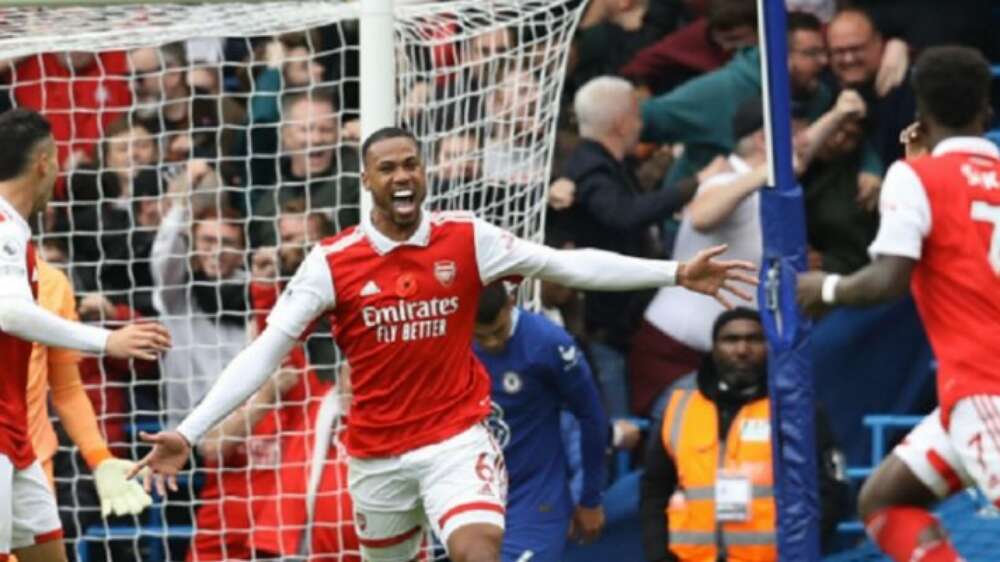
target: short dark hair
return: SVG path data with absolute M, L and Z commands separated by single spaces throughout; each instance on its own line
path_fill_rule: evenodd
M 813 31 L 818 33 L 822 33 L 822 23 L 815 15 L 807 12 L 797 11 L 792 11 L 787 14 L 786 29 L 789 36 L 797 31 Z
M 498 281 L 485 287 L 480 295 L 476 318 L 476 324 L 490 324 L 496 321 L 501 311 L 507 306 L 510 301 L 510 296 L 502 281 Z
M 0 115 L 0 154 L 4 154 L 0 161 L 0 181 L 5 181 L 19 176 L 25 169 L 39 144 L 51 138 L 51 125 L 42 115 L 34 111 L 19 108 L 9 110 Z
M 194 212 L 192 219 L 192 237 L 203 222 L 219 222 L 225 226 L 234 227 L 239 230 L 242 243 L 245 245 L 246 235 L 244 226 L 246 221 L 242 214 L 233 208 L 223 204 L 219 206 L 211 205 L 200 209 Z
M 283 116 L 289 112 L 292 106 L 302 100 L 308 100 L 312 102 L 325 103 L 329 103 L 335 113 L 338 111 L 338 99 L 336 93 L 332 88 L 326 87 L 312 88 L 305 91 L 298 89 L 294 89 L 282 96 L 281 101 L 281 109 Z
M 370 147 L 374 144 L 380 141 L 395 138 L 409 138 L 419 149 L 420 143 L 414 134 L 406 129 L 394 126 L 389 126 L 377 130 L 366 138 L 362 144 L 361 149 L 361 160 L 365 163 Z
M 716 319 L 712 328 L 712 342 L 716 341 L 719 333 L 725 325 L 735 320 L 751 320 L 756 322 L 762 324 L 761 317 L 759 311 L 746 307 L 738 307 L 722 312 Z
M 921 112 L 927 112 L 938 124 L 955 129 L 960 129 L 972 126 L 989 103 L 992 77 L 989 63 L 979 51 L 969 47 L 951 45 L 927 48 L 917 59 L 913 68 L 911 81 Z
M 758 24 L 757 6 L 755 0 L 712 0 L 709 4 L 706 13 L 709 29 L 727 31 L 743 26 L 757 28 Z

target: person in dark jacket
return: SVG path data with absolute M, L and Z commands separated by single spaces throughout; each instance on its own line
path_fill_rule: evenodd
M 767 346 L 759 312 L 746 308 L 737 308 L 721 313 L 712 327 L 713 348 L 698 371 L 678 381 L 662 398 L 652 425 L 646 456 L 645 472 L 641 478 L 640 507 L 644 548 L 647 562 L 683 562 L 696 547 L 675 543 L 692 538 L 682 535 L 684 525 L 690 525 L 699 497 L 696 491 L 682 486 L 701 466 L 690 459 L 676 458 L 667 452 L 662 426 L 687 418 L 674 414 L 699 401 L 713 405 L 717 416 L 718 442 L 727 460 L 744 455 L 748 445 L 770 438 L 769 424 L 746 414 L 756 408 L 758 416 L 767 416 Z M 843 466 L 843 455 L 838 449 L 826 418 L 817 407 L 815 422 L 822 537 L 830 539 L 839 520 L 846 514 L 849 501 Z M 751 502 L 759 502 L 767 489 L 757 486 L 758 480 L 773 481 L 772 474 L 747 477 L 755 484 Z M 671 425 L 670 443 L 680 442 L 690 425 Z M 754 519 L 765 519 L 755 503 L 749 502 L 745 525 L 752 525 Z M 671 510 L 689 509 L 688 517 L 671 525 L 667 513 L 669 504 Z M 714 542 L 704 547 L 718 550 L 719 560 L 725 560 L 725 554 Z M 741 527 L 722 527 L 722 534 Z M 759 525 L 774 525 L 773 521 L 758 521 Z M 740 438 L 740 445 L 733 448 L 733 438 Z M 736 419 L 742 420 L 739 426 L 733 425 Z M 767 548 L 762 543 L 754 548 Z M 762 541 L 765 533 L 756 537 Z
M 853 9 L 839 11 L 827 27 L 827 41 L 830 54 L 830 67 L 841 89 L 856 89 L 864 98 L 868 108 L 867 129 L 866 134 L 885 167 L 903 156 L 903 146 L 899 141 L 899 134 L 911 122 L 916 110 L 916 101 L 911 85 L 905 80 L 881 95 L 877 91 L 876 80 L 885 52 L 886 41 L 870 16 L 864 11 Z
M 630 83 L 620 78 L 598 77 L 585 84 L 577 93 L 574 104 L 582 139 L 565 163 L 565 175 L 576 184 L 574 203 L 570 211 L 577 247 L 591 247 L 638 257 L 656 257 L 663 254 L 657 243 L 656 225 L 669 217 L 689 200 L 695 190 L 693 181 L 682 188 L 642 193 L 627 156 L 637 143 L 641 126 L 638 98 Z M 586 334 L 611 417 L 628 414 L 624 353 L 626 345 L 650 294 L 625 292 L 621 293 L 587 293 L 585 313 Z

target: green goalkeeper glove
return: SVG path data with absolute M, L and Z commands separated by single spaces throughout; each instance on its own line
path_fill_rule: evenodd
M 100 500 L 102 517 L 106 517 L 112 513 L 117 516 L 129 514 L 136 515 L 152 504 L 152 498 L 146 493 L 138 482 L 127 480 L 126 475 L 133 466 L 134 462 L 113 458 L 109 458 L 99 463 L 93 472 L 97 491 Z

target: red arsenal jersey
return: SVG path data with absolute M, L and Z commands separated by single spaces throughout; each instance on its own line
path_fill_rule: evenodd
M 7 456 L 16 469 L 26 469 L 35 459 L 28 430 L 26 395 L 29 360 L 32 349 L 32 343 L 0 331 L 0 391 L 0 454 Z M 30 242 L 30 230 L 24 219 L 0 196 L 0 296 L 35 300 L 37 296 L 37 276 L 34 249 Z
M 330 314 L 335 338 L 351 366 L 352 401 L 345 440 L 349 454 L 356 457 L 393 456 L 449 438 L 484 418 L 490 412 L 490 384 L 488 375 L 471 350 L 471 338 L 482 285 L 510 275 L 538 270 L 551 253 L 550 249 L 523 241 L 466 213 L 423 214 L 420 225 L 409 241 L 397 242 L 387 239 L 368 222 L 319 243 L 306 259 L 267 322 L 296 338 L 318 312 Z M 295 293 L 307 293 L 315 304 L 310 310 L 281 303 Z
M 931 155 L 896 163 L 887 176 L 882 201 L 883 225 L 872 252 L 911 257 L 919 260 L 911 279 L 912 292 L 938 361 L 938 393 L 944 422 L 957 401 L 973 394 L 1000 394 L 1000 254 L 1000 154 L 990 141 L 976 138 L 953 138 L 940 143 Z M 882 229 L 894 233 L 892 239 Z

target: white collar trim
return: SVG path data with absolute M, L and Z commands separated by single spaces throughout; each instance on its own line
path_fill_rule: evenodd
M 430 235 L 430 212 L 425 208 L 421 208 L 420 213 L 420 222 L 416 230 L 411 237 L 403 241 L 398 241 L 390 239 L 381 232 L 373 225 L 370 215 L 366 216 L 362 221 L 360 227 L 375 249 L 380 254 L 386 254 L 398 247 L 402 245 L 410 245 L 422 247 L 426 247 L 429 243 Z
M 1000 149 L 992 142 L 984 138 L 978 137 L 952 137 L 939 142 L 932 151 L 932 156 L 938 156 L 948 153 L 972 153 L 977 155 L 995 158 L 1000 158 Z

